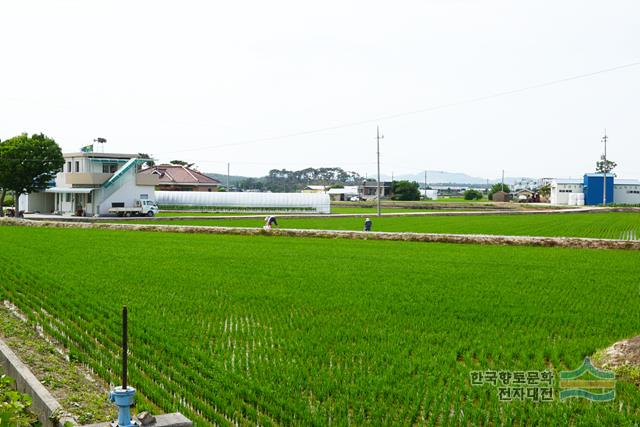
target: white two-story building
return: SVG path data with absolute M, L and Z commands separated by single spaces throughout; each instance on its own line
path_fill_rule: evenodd
M 20 203 L 21 210 L 28 212 L 51 213 L 70 215 L 90 216 L 107 214 L 111 207 L 129 207 L 142 200 L 154 200 L 155 186 L 159 183 L 158 175 L 139 174 L 143 163 L 148 160 L 138 158 L 135 154 L 80 152 L 64 154 L 65 163 L 62 171 L 57 174 L 54 185 L 44 191 L 21 196 Z

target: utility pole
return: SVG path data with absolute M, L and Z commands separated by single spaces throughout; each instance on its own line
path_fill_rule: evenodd
M 607 192 L 606 190 L 608 165 L 607 160 L 607 142 L 608 138 L 606 134 L 606 128 L 602 140 L 604 143 L 603 169 L 603 207 L 607 207 Z
M 227 193 L 230 189 L 230 163 L 227 163 L 227 183 L 226 181 Z
M 427 198 L 427 170 L 425 170 L 424 175 L 424 183 L 425 191 L 424 195 L 425 201 Z
M 504 170 L 502 170 L 502 174 L 501 187 L 502 192 L 504 192 Z
M 381 196 L 380 175 L 380 139 L 384 139 L 384 136 L 380 134 L 379 127 L 377 125 L 377 137 L 376 135 L 377 143 L 377 216 L 380 217 L 381 215 Z

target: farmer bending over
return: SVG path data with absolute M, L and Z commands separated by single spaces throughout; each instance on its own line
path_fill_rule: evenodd
M 275 226 L 276 228 L 278 225 L 277 220 L 275 216 L 269 216 L 265 218 L 265 229 L 269 229 Z

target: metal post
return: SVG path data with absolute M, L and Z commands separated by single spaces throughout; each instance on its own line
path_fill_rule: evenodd
M 381 197 L 380 176 L 380 139 L 385 137 L 380 135 L 379 126 L 377 126 L 377 183 L 377 216 L 381 216 Z
M 606 192 L 607 174 L 608 169 L 607 158 L 607 140 L 608 138 L 606 134 L 606 128 L 605 131 L 604 136 L 602 139 L 604 143 L 604 148 L 603 171 L 603 207 L 607 207 L 607 196 Z
M 110 392 L 109 397 L 110 401 L 114 402 L 118 407 L 118 418 L 117 422 L 110 423 L 112 427 L 133 427 L 138 425 L 131 419 L 131 406 L 133 405 L 135 396 L 135 388 L 127 386 L 127 364 L 128 342 L 128 330 L 127 307 L 123 305 L 122 314 L 122 386 L 117 388 Z
M 126 390 L 127 388 L 127 363 L 128 341 L 128 330 L 127 307 L 123 305 L 122 314 L 122 388 Z

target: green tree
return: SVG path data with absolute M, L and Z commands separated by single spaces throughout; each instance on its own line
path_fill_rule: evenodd
M 3 207 L 6 199 L 7 193 L 7 189 L 5 188 L 0 188 L 0 217 L 3 216 L 4 212 L 3 211 Z M 2 167 L 0 164 L 0 168 Z
M 541 196 L 545 198 L 549 198 L 551 193 L 551 185 L 547 183 L 539 188 L 538 191 L 538 192 Z
M 4 216 L 4 211 L 3 209 L 7 196 L 8 189 L 2 185 L 2 176 L 5 171 L 7 172 L 9 171 L 9 167 L 8 165 L 3 163 L 2 157 L 0 157 L 0 217 Z
M 189 163 L 185 161 L 179 160 L 171 160 L 169 163 L 173 165 L 185 166 L 190 168 L 191 167 L 195 164 L 193 163 Z
M 155 162 L 151 156 L 149 154 L 145 153 L 138 153 L 138 158 L 143 159 L 145 159 L 144 166 L 147 167 L 151 167 L 155 166 Z
M 41 133 L 30 136 L 24 134 L 11 138 L 0 143 L 0 187 L 14 192 L 14 205 L 17 213 L 19 211 L 19 195 L 46 189 L 48 184 L 62 168 L 64 164 L 64 159 L 60 148 L 55 141 Z M 2 208 L 3 200 L 0 200 L 0 211 Z
M 596 172 L 599 173 L 606 174 L 610 174 L 612 171 L 617 165 L 617 163 L 613 161 L 609 160 L 601 160 L 596 163 Z M 617 176 L 614 173 L 613 176 Z
M 480 200 L 484 197 L 480 191 L 472 189 L 469 189 L 464 192 L 464 199 L 467 200 Z
M 508 193 L 512 192 L 510 188 L 507 184 L 497 183 L 493 185 L 492 185 L 489 191 L 488 199 L 493 201 L 493 194 L 497 192 L 502 191 Z
M 420 194 L 419 187 L 418 183 L 404 180 L 400 181 L 393 181 L 392 191 L 393 193 L 392 199 L 395 200 L 409 201 L 416 200 L 420 200 Z

